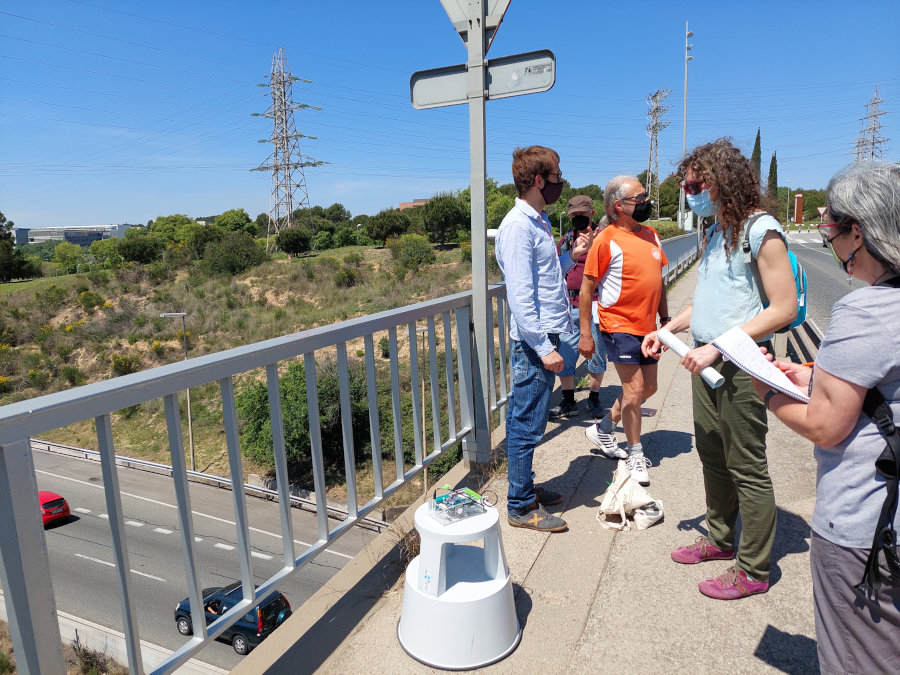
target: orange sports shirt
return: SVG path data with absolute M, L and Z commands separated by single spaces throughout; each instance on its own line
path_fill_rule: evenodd
M 611 224 L 602 231 L 594 241 L 587 258 L 584 273 L 598 281 L 599 294 L 597 303 L 600 329 L 605 332 L 630 334 L 644 336 L 656 329 L 656 317 L 662 291 L 662 269 L 668 261 L 656 231 L 651 227 L 642 225 L 636 233 Z

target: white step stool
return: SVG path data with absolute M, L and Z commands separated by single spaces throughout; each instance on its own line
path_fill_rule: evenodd
M 410 656 L 430 666 L 446 669 L 474 669 L 503 659 L 517 647 L 521 636 L 521 629 L 516 615 L 511 580 L 502 543 L 497 509 L 488 506 L 485 513 L 444 525 L 430 515 L 430 503 L 426 502 L 416 510 L 414 521 L 421 538 L 420 555 L 413 559 L 407 568 L 401 617 L 398 623 L 398 637 L 401 645 Z M 484 540 L 483 548 L 464 544 Z

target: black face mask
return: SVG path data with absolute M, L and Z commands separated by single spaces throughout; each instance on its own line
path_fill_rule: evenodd
M 552 183 L 545 180 L 545 187 L 540 190 L 542 197 L 547 205 L 555 203 L 561 195 L 564 186 L 564 182 Z
M 590 219 L 588 216 L 580 215 L 576 215 L 572 217 L 573 232 L 577 233 L 589 227 L 590 223 Z
M 640 223 L 649 219 L 652 209 L 652 203 L 649 199 L 641 203 L 635 205 L 632 215 L 632 218 L 636 221 Z

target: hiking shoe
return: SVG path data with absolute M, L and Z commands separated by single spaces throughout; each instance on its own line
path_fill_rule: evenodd
M 605 409 L 598 399 L 594 404 L 589 398 L 586 403 L 586 407 L 589 415 L 598 420 L 602 419 L 606 413 Z
M 733 566 L 721 575 L 701 582 L 697 585 L 701 593 L 714 599 L 729 600 L 742 598 L 752 595 L 767 592 L 770 583 L 750 580 L 744 571 Z
M 615 433 L 604 433 L 599 430 L 598 424 L 592 422 L 585 430 L 585 434 L 588 440 L 600 449 L 601 454 L 610 459 L 625 459 L 629 456 L 626 451 L 619 447 Z
M 551 407 L 549 410 L 549 419 L 556 419 L 562 417 L 579 417 L 580 411 L 576 403 L 570 403 L 564 399 L 559 405 Z
M 547 506 L 559 504 L 564 500 L 560 493 L 541 487 L 536 487 L 536 493 L 537 501 L 540 505 Z
M 729 560 L 734 559 L 735 555 L 734 550 L 723 550 L 709 543 L 704 536 L 699 536 L 693 544 L 681 546 L 671 552 L 671 558 L 676 562 L 684 564 L 694 564 L 710 560 Z
M 652 465 L 651 461 L 641 452 L 637 452 L 628 455 L 626 459 L 626 464 L 633 478 L 638 481 L 641 486 L 646 487 L 650 485 L 650 480 L 647 468 Z
M 563 519 L 547 512 L 539 503 L 536 502 L 522 514 L 508 513 L 508 521 L 511 526 L 516 527 L 530 529 L 543 532 L 557 532 L 567 529 L 567 524 Z

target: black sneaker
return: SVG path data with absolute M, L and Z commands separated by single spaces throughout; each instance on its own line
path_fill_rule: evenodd
M 586 402 L 586 407 L 589 415 L 598 420 L 603 418 L 606 413 L 605 409 L 598 399 L 595 404 L 589 398 Z
M 549 513 L 539 504 L 536 502 L 522 514 L 508 513 L 508 521 L 511 526 L 516 527 L 530 529 L 543 532 L 558 532 L 567 529 L 567 523 L 561 518 Z
M 551 407 L 549 410 L 549 419 L 556 419 L 562 417 L 576 417 L 580 415 L 580 411 L 576 403 L 570 403 L 564 399 L 559 405 Z
M 536 497 L 539 504 L 545 506 L 555 505 L 561 503 L 563 499 L 562 495 L 552 490 L 541 487 L 536 487 Z

